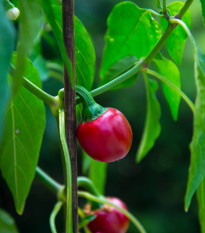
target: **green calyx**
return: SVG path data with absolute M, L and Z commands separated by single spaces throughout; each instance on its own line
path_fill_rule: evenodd
M 76 86 L 76 93 L 80 98 L 82 100 L 83 106 L 82 116 L 83 118 L 83 122 L 86 122 L 94 120 L 107 111 L 107 108 L 105 108 L 95 102 L 92 96 L 89 91 L 84 88 L 84 87 L 77 85 Z

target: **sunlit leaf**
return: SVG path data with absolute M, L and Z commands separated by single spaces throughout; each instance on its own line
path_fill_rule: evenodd
M 205 174 L 205 100 L 205 55 L 198 50 L 195 57 L 195 80 L 196 84 L 197 94 L 195 105 L 194 122 L 193 136 L 192 141 L 190 146 L 191 154 L 191 161 L 189 170 L 189 174 L 186 194 L 185 199 L 185 210 L 188 210 L 192 198 L 203 178 Z
M 160 9 L 161 9 L 161 5 L 160 0 L 155 0 L 155 4 L 157 8 L 158 7 Z
M 138 60 L 142 57 L 146 56 L 153 48 L 161 37 L 161 30 L 159 25 L 155 19 L 151 15 L 147 10 L 140 8 L 135 4 L 129 1 L 125 1 L 118 4 L 114 7 L 108 18 L 107 22 L 108 28 L 105 37 L 105 46 L 103 59 L 101 68 L 100 72 L 100 76 L 104 77 L 107 71 L 114 64 L 119 60 L 127 56 L 135 56 Z
M 157 67 L 159 73 L 176 86 L 180 89 L 181 89 L 180 74 L 178 67 L 174 64 L 171 60 L 167 59 L 160 55 L 158 55 L 154 60 L 155 63 Z M 169 105 L 173 119 L 176 120 L 177 120 L 178 116 L 178 111 L 181 97 L 170 87 L 163 83 L 162 84 L 163 92 L 166 99 Z
M 7 212 L 2 209 L 0 209 L 0 232 L 3 233 L 18 233 L 18 232 L 17 228 L 13 219 Z
M 1 139 L 3 128 L 3 119 L 10 96 L 10 88 L 8 82 L 7 75 L 9 70 L 10 64 L 11 54 L 14 47 L 15 33 L 13 25 L 9 21 L 6 16 L 4 6 L 4 2 L 0 0 L 0 53 L 0 74 L 1 72 L 0 79 L 0 107 L 1 105 L 0 112 L 0 141 Z
M 23 87 L 21 87 L 18 93 L 12 101 L 6 114 L 5 124 L 5 128 L 2 141 L 0 145 L 0 164 L 2 175 L 6 181 L 12 193 L 14 200 L 17 212 L 22 215 L 26 198 L 27 198 L 31 185 L 35 175 L 35 171 L 37 164 L 42 140 L 45 126 L 45 108 L 43 102 Z M 26 69 L 24 73 L 24 76 L 39 87 L 41 87 L 40 78 L 38 72 L 28 59 L 26 61 Z
M 166 46 L 169 53 L 172 58 L 176 63 L 181 64 L 184 48 L 187 37 L 187 35 L 183 28 L 179 26 L 177 26 L 171 33 L 167 40 L 166 41 Z M 183 6 L 185 4 L 182 2 L 178 1 L 170 4 L 167 8 L 167 10 L 170 16 L 175 16 Z M 188 9 L 182 18 L 182 19 L 186 25 L 190 28 L 191 26 L 191 14 L 189 10 Z M 161 18 L 161 24 L 163 31 L 165 31 L 168 25 L 168 23 L 167 19 L 163 18 Z
M 160 118 L 161 112 L 160 105 L 156 97 L 156 92 L 158 88 L 158 85 L 156 81 L 146 78 L 145 77 L 147 96 L 147 113 L 144 131 L 143 134 L 138 150 L 137 155 L 137 162 L 140 162 L 147 154 L 152 148 L 154 145 L 156 140 L 160 134 L 161 129 L 160 122 Z

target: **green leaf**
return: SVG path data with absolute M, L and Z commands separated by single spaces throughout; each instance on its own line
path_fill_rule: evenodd
M 205 1 L 204 0 L 200 0 L 202 8 L 202 14 L 204 21 L 205 24 Z
M 140 162 L 147 154 L 152 148 L 153 147 L 156 140 L 160 134 L 161 129 L 160 122 L 160 118 L 161 112 L 160 105 L 156 97 L 156 92 L 158 88 L 158 85 L 156 81 L 149 79 L 145 77 L 147 96 L 147 113 L 145 126 L 142 138 L 138 149 L 137 156 L 137 162 Z
M 193 136 L 192 141 L 190 145 L 191 155 L 191 161 L 189 169 L 189 174 L 187 188 L 185 198 L 185 210 L 187 211 L 190 205 L 193 196 L 203 178 L 205 174 L 205 101 L 204 103 L 205 97 L 205 55 L 198 50 L 196 50 L 195 61 L 195 78 L 197 94 L 195 105 L 194 122 Z
M 79 224 L 78 228 L 79 230 L 84 227 L 88 225 L 88 223 L 96 218 L 96 215 L 89 215 L 84 218 L 83 219 Z
M 87 155 L 87 154 L 83 149 L 83 174 L 85 175 L 89 174 L 89 177 L 92 181 L 99 192 L 103 195 L 105 191 L 105 187 L 107 174 L 107 163 L 100 162 L 93 159 L 91 157 Z
M 18 232 L 17 228 L 13 219 L 7 212 L 2 209 L 0 209 L 0 232 L 5 233 L 18 233 Z
M 99 85 L 100 86 L 105 84 L 115 78 L 119 76 L 127 71 L 133 67 L 137 62 L 137 58 L 134 56 L 127 56 L 129 57 L 125 57 L 119 60 L 107 70 L 104 77 L 101 77 L 101 81 Z M 131 85 L 136 81 L 137 75 L 134 76 L 121 84 L 120 84 L 113 88 L 114 89 L 118 89 L 124 87 L 130 86 Z
M 95 68 L 95 59 L 96 59 L 94 47 L 89 35 L 81 21 L 76 17 L 74 18 L 75 30 L 75 57 L 76 77 L 76 83 L 80 85 L 85 87 L 86 89 L 91 90 L 92 84 L 93 84 Z
M 40 35 L 41 30 L 43 25 L 43 19 L 41 10 L 37 0 L 30 1 L 24 0 L 20 0 L 19 2 L 20 16 L 19 35 L 19 39 L 18 54 L 15 66 L 16 67 L 15 76 L 13 80 L 13 94 L 15 95 L 18 91 L 21 85 L 22 79 L 26 64 L 25 60 L 27 55 L 30 53 L 32 48 Z
M 48 22 L 52 28 L 54 34 L 58 44 L 63 60 L 64 61 L 69 75 L 70 81 L 72 84 L 73 82 L 73 76 L 72 65 L 70 60 L 67 55 L 66 49 L 64 45 L 62 27 L 62 15 L 61 8 L 63 7 L 56 5 L 57 6 L 52 6 L 50 0 L 44 1 L 46 0 L 39 0 L 41 6 L 46 17 Z
M 76 17 L 74 17 L 75 35 L 75 57 L 76 79 L 76 83 L 80 85 L 85 87 L 86 89 L 91 90 L 92 84 L 93 84 L 95 68 L 95 61 L 96 59 L 94 47 L 89 35 L 81 21 Z M 62 33 L 62 6 L 57 5 L 53 5 L 52 7 L 56 22 Z
M 160 9 L 162 8 L 161 5 L 160 0 L 155 0 L 155 6 Z
M 9 70 L 12 51 L 14 47 L 15 33 L 14 28 L 10 21 L 7 18 L 5 12 L 4 6 L 4 2 L 0 0 L 0 53 L 0 71 L 1 75 L 0 82 L 0 107 L 1 105 L 0 112 L 0 141 L 1 139 L 3 128 L 3 117 L 5 113 L 9 100 L 10 96 L 10 88 L 8 82 L 7 75 Z
M 177 64 L 181 64 L 183 55 L 184 48 L 187 37 L 187 35 L 183 28 L 179 26 L 177 26 L 171 33 L 169 37 L 166 41 L 166 46 L 169 53 L 171 57 Z M 170 16 L 175 16 L 183 6 L 185 4 L 182 2 L 177 1 L 172 3 L 167 7 L 167 10 Z M 191 13 L 188 9 L 182 18 L 182 19 L 186 25 L 190 28 L 191 26 Z M 168 25 L 168 21 L 164 18 L 161 18 L 161 25 L 164 33 Z
M 105 192 L 105 188 L 107 173 L 107 163 L 100 162 L 95 160 L 91 158 L 91 162 L 90 166 L 89 177 L 93 182 L 98 191 L 103 195 Z
M 155 63 L 158 69 L 158 72 L 168 80 L 171 82 L 180 89 L 181 89 L 180 74 L 178 67 L 170 60 L 169 60 L 165 58 L 161 55 L 159 54 L 154 60 Z M 172 116 L 174 120 L 177 120 L 178 116 L 178 111 L 181 98 L 172 88 L 163 83 L 162 82 L 162 87 L 164 95 L 167 101 L 171 111 Z
M 204 177 L 199 186 L 197 190 L 197 197 L 198 203 L 199 215 L 199 219 L 201 227 L 201 233 L 205 233 L 205 177 Z
M 119 60 L 127 56 L 135 56 L 138 60 L 142 57 L 145 57 L 153 48 L 161 37 L 161 30 L 159 25 L 155 19 L 151 15 L 147 10 L 140 8 L 132 2 L 126 1 L 120 3 L 115 6 L 109 16 L 107 21 L 108 27 L 105 37 L 105 46 L 103 59 L 100 74 L 101 77 L 104 77 L 107 71 L 114 64 Z
M 6 114 L 5 125 L 5 129 L 2 142 L 0 145 L 0 165 L 3 177 L 6 181 L 12 193 L 14 200 L 17 212 L 22 215 L 26 198 L 28 195 L 32 182 L 34 178 L 43 136 L 45 125 L 45 108 L 43 102 L 23 87 L 21 87 L 18 93 L 12 101 Z M 28 59 L 26 61 L 26 69 L 24 73 L 24 76 L 36 85 L 41 88 L 40 78 L 38 72 Z M 13 62 L 15 61 L 16 57 L 14 57 Z
M 35 59 L 33 62 L 33 64 L 37 69 L 39 73 L 41 80 L 41 81 L 45 81 L 47 80 L 49 76 L 48 71 L 46 66 L 46 62 L 42 55 L 39 54 Z

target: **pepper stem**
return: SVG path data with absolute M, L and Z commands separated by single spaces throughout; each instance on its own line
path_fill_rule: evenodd
M 81 86 L 77 85 L 76 86 L 76 94 L 81 98 L 83 105 L 83 113 L 82 111 L 83 122 L 85 122 L 94 120 L 104 113 L 106 110 L 107 112 L 107 108 L 105 108 L 95 102 L 92 96 L 88 90 Z

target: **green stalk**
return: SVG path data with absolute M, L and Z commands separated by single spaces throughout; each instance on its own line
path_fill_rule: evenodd
M 71 163 L 68 149 L 66 141 L 65 130 L 65 120 L 64 109 L 59 109 L 59 128 L 60 138 L 62 146 L 63 154 L 63 158 L 64 162 L 63 163 L 65 167 L 64 168 L 64 173 L 66 185 L 66 233 L 73 233 L 72 214 L 72 176 Z
M 192 44 L 194 48 L 195 51 L 197 49 L 197 45 L 195 40 L 191 32 L 187 26 L 182 20 L 174 18 L 171 18 L 170 21 L 170 23 L 174 24 L 178 24 L 181 25 L 184 30 L 187 34 L 190 39 Z
M 102 198 L 98 197 L 97 197 L 87 192 L 79 191 L 78 192 L 78 196 L 81 197 L 85 198 L 91 201 L 94 201 L 100 203 L 107 204 L 111 206 L 112 206 L 117 209 L 125 215 L 136 227 L 140 233 L 146 233 L 146 231 L 142 225 L 137 218 L 136 218 L 130 213 L 126 210 L 118 206 L 117 206 L 106 199 L 101 197 Z
M 55 194 L 58 195 L 59 192 L 64 186 L 60 184 L 52 178 L 45 172 L 39 167 L 36 167 L 36 175 L 39 180 L 49 189 Z
M 187 0 L 182 8 L 176 16 L 176 18 L 180 18 L 180 20 L 189 8 L 193 1 L 194 0 Z
M 44 102 L 49 106 L 51 110 L 54 115 L 55 116 L 56 116 L 56 112 L 58 108 L 60 108 L 63 104 L 61 100 L 58 96 L 55 97 L 47 93 L 33 83 L 25 77 L 23 77 L 22 80 L 22 85 L 29 91 Z M 10 68 L 10 72 L 11 76 L 14 76 L 15 70 L 14 66 L 12 64 Z
M 52 233 L 57 233 L 56 227 L 55 224 L 55 219 L 61 208 L 63 204 L 64 203 L 60 201 L 56 203 L 51 213 L 49 221 L 51 230 Z
M 171 82 L 164 77 L 158 73 L 149 69 L 148 70 L 147 68 L 146 73 L 151 75 L 155 77 L 169 86 L 179 94 L 184 100 L 190 108 L 194 114 L 195 108 L 195 106 L 185 93 L 184 93 L 176 86 Z
M 163 11 L 164 13 L 167 12 L 166 4 L 166 0 L 163 0 Z

